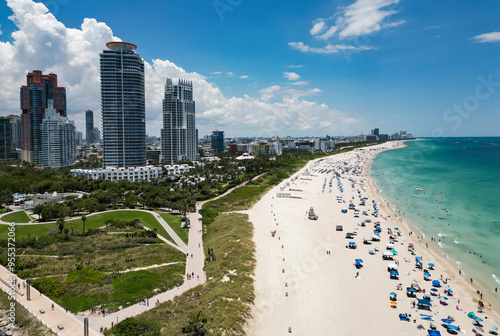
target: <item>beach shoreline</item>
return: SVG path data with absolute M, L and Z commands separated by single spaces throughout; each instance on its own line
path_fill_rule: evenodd
M 439 319 L 453 315 L 462 329 L 471 332 L 472 326 L 464 312 L 476 311 L 478 296 L 462 274 L 460 278 L 449 259 L 445 259 L 430 246 L 426 249 L 424 241 L 420 242 L 416 239 L 416 228 L 394 214 L 387 202 L 377 191 L 375 181 L 370 175 L 369 166 L 375 156 L 383 150 L 397 149 L 393 142 L 339 154 L 308 162 L 301 170 L 272 189 L 248 211 L 250 220 L 254 225 L 254 241 L 256 245 L 255 303 L 252 309 L 252 319 L 247 322 L 246 329 L 248 335 L 276 335 L 290 332 L 300 335 L 313 335 L 326 334 L 333 329 L 341 333 L 380 335 L 400 330 L 402 335 L 414 333 L 417 325 L 424 324 L 428 329 L 429 323 L 416 317 L 423 312 L 412 308 L 412 299 L 405 296 L 403 291 L 398 291 L 397 308 L 390 308 L 388 293 L 395 290 L 397 284 L 402 283 L 408 287 L 413 280 L 430 289 L 430 283 L 421 280 L 421 274 L 412 265 L 410 253 L 404 250 L 407 244 L 413 244 L 425 263 L 432 261 L 436 264 L 434 276 L 452 279 L 447 284 L 453 287 L 454 295 L 449 298 L 449 304 L 445 306 L 434 302 L 432 312 L 436 317 L 435 325 L 443 332 Z M 310 173 L 323 165 L 337 165 L 344 160 L 351 163 L 356 160 L 356 155 L 365 157 L 360 175 L 352 177 L 359 192 L 362 185 L 364 196 L 380 205 L 380 216 L 372 221 L 381 221 L 382 228 L 389 224 L 399 226 L 402 233 L 397 242 L 401 277 L 399 281 L 390 280 L 385 270 L 387 262 L 380 260 L 381 248 L 375 257 L 367 253 L 367 245 L 361 244 L 361 234 L 353 240 L 360 245 L 356 250 L 344 248 L 348 241 L 343 237 L 348 230 L 355 232 L 369 231 L 368 227 L 359 227 L 360 219 L 339 211 L 345 204 L 336 204 L 334 196 L 339 194 L 335 186 L 325 193 L 327 178 L 332 176 Z M 414 314 L 415 323 L 399 322 L 398 313 Z M 356 188 L 345 188 L 342 196 L 346 201 L 357 196 Z M 317 221 L 307 220 L 307 210 L 312 206 L 319 216 Z M 359 271 L 353 267 L 354 258 L 362 258 L 367 262 Z M 488 311 L 489 323 L 499 321 L 497 312 Z M 390 241 L 384 233 L 380 242 L 368 246 L 383 245 Z M 340 223 L 345 227 L 344 232 L 336 232 L 335 226 Z M 279 193 L 293 197 L 278 198 Z M 346 183 L 347 175 L 342 177 L 342 183 Z M 455 310 L 455 305 L 460 306 L 461 311 Z M 385 327 L 373 330 L 380 325 Z
M 398 218 L 402 219 L 402 223 L 408 231 L 418 232 L 417 236 L 423 238 L 417 241 L 423 245 L 428 244 L 428 248 L 426 248 L 436 259 L 438 258 L 442 261 L 443 265 L 447 265 L 447 271 L 451 274 L 455 274 L 462 280 L 461 285 L 468 289 L 470 295 L 477 298 L 477 290 L 488 295 L 482 299 L 484 301 L 491 304 L 493 314 L 500 318 L 500 297 L 494 293 L 494 291 L 481 284 L 481 281 L 476 281 L 472 284 L 468 281 L 471 277 L 477 280 L 474 274 L 469 274 L 467 269 L 461 268 L 457 262 L 457 260 L 443 251 L 439 245 L 434 241 L 426 239 L 426 235 L 418 226 L 418 224 L 413 223 L 402 215 L 396 214 L 392 207 L 392 203 L 382 195 L 377 185 L 376 180 L 372 175 L 371 170 L 374 158 L 368 163 L 368 169 L 369 173 L 368 182 L 371 185 L 374 197 L 379 200 L 381 204 L 389 204 L 391 206 L 387 206 L 386 211 L 391 214 L 394 218 Z M 384 151 L 380 151 L 379 154 Z

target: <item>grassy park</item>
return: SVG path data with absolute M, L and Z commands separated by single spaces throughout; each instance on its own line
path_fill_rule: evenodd
M 30 222 L 32 220 L 25 212 L 21 210 L 4 215 L 1 219 L 5 222 L 26 223 Z
M 152 230 L 157 229 L 158 234 L 171 241 L 174 242 L 170 236 L 154 217 L 152 214 L 146 212 L 130 210 L 121 210 L 119 211 L 115 211 L 92 215 L 88 215 L 85 224 L 85 230 L 94 229 L 102 227 L 106 225 L 106 221 L 110 219 L 119 220 L 128 220 L 139 219 L 143 225 Z M 30 233 L 36 237 L 40 237 L 53 230 L 58 230 L 58 224 L 54 222 L 55 223 L 25 225 L 20 225 L 16 226 L 16 236 L 18 240 L 25 237 Z M 74 226 L 74 232 L 83 232 L 83 223 L 81 219 L 78 219 L 72 219 L 65 221 L 65 227 L 69 227 Z M 179 217 L 171 214 L 164 214 L 168 217 L 164 217 L 172 228 L 176 227 L 180 228 L 180 224 L 176 224 L 176 220 L 180 223 Z M 0 225 L 0 239 L 6 239 L 8 231 L 8 225 Z M 1 220 L 8 221 L 4 218 L 11 214 L 3 216 Z M 17 223 L 26 223 L 24 222 L 13 221 Z
M 185 254 L 157 238 L 155 232 L 173 241 L 153 215 L 147 212 L 122 210 L 88 216 L 85 222 L 85 235 L 82 234 L 83 224 L 81 218 L 65 221 L 63 233 L 57 223 L 16 225 L 17 258 L 16 263 L 16 273 L 22 278 L 32 278 L 34 286 L 55 301 L 75 313 L 103 305 L 112 311 L 134 304 L 139 300 L 173 288 L 177 283 L 182 284 L 185 270 Z M 1 262 L 5 265 L 7 252 L 6 242 L 8 225 L 0 225 L 0 254 Z M 180 216 L 163 214 L 165 219 L 180 230 Z M 187 241 L 187 231 L 179 231 L 184 235 Z M 133 269 L 147 267 L 142 271 Z M 151 231 L 145 230 L 142 225 L 148 227 Z

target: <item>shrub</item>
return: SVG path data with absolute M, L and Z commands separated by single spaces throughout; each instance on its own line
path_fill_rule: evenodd
M 48 296 L 58 297 L 64 295 L 67 291 L 67 287 L 60 283 L 58 279 L 54 277 L 40 277 L 42 278 L 35 279 L 32 284 L 33 286 L 44 294 Z
M 144 319 L 140 318 L 129 317 L 122 321 L 116 325 L 110 330 L 105 332 L 105 335 L 126 336 L 161 336 L 161 327 L 157 322 Z

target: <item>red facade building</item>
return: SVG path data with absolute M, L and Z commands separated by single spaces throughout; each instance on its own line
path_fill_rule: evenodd
M 30 162 L 34 164 L 41 164 L 41 125 L 49 99 L 53 101 L 53 106 L 61 116 L 66 116 L 66 88 L 57 86 L 57 75 L 53 74 L 43 75 L 40 70 L 35 70 L 31 73 L 28 73 L 26 85 L 22 86 L 20 90 L 20 104 L 22 112 L 23 144 L 23 155 L 22 159 Z

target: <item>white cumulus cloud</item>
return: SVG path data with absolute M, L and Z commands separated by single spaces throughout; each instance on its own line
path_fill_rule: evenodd
M 317 47 L 311 47 L 303 42 L 290 42 L 289 45 L 298 50 L 304 52 L 308 52 L 328 54 L 336 53 L 342 50 L 355 50 L 360 51 L 374 49 L 374 47 L 368 46 L 363 42 L 356 40 L 359 36 L 368 35 L 390 27 L 396 27 L 406 22 L 403 20 L 392 21 L 392 17 L 398 13 L 397 6 L 401 0 L 357 0 L 349 6 L 341 8 L 329 18 L 318 18 L 314 20 L 310 33 L 317 40 L 323 41 L 332 40 L 336 40 L 336 43 L 327 43 L 326 45 Z
M 79 130 L 84 131 L 84 111 L 90 109 L 95 111 L 95 123 L 100 126 L 100 89 L 99 56 L 108 41 L 121 41 L 119 37 L 114 36 L 111 28 L 104 23 L 91 18 L 85 18 L 79 28 L 67 28 L 50 13 L 45 5 L 28 0 L 8 0 L 7 4 L 14 13 L 10 18 L 18 28 L 12 34 L 12 42 L 0 42 L 0 72 L 2 76 L 0 83 L 0 114 L 20 114 L 19 101 L 19 87 L 25 84 L 27 73 L 34 70 L 40 70 L 46 73 L 52 72 L 58 74 L 58 84 L 67 88 L 68 117 L 75 121 Z M 321 89 L 298 90 L 288 87 L 270 87 L 259 91 L 260 97 L 252 97 L 246 94 L 241 97 L 226 97 L 218 87 L 202 74 L 187 71 L 166 59 L 145 60 L 147 134 L 159 136 L 162 123 L 162 102 L 166 77 L 190 79 L 193 83 L 197 117 L 196 121 L 200 135 L 207 134 L 214 129 L 225 129 L 227 136 L 238 135 L 244 136 L 281 134 L 286 135 L 351 134 L 349 127 L 358 122 L 345 113 L 316 102 L 304 100 L 303 97 L 319 94 Z M 211 74 L 234 76 L 233 72 L 222 72 L 218 71 Z M 324 121 L 334 121 L 326 126 Z M 141 53 L 140 43 L 136 52 Z
M 240 78 L 242 79 L 246 79 L 250 77 L 247 75 L 241 75 Z
M 475 36 L 472 38 L 473 42 L 485 43 L 490 42 L 500 42 L 500 32 L 489 32 L 491 33 L 486 33 L 479 35 Z
M 301 76 L 294 72 L 284 72 L 283 75 L 283 77 L 288 79 L 289 80 L 298 80 L 300 77 Z
M 360 47 L 349 45 L 336 45 L 328 44 L 327 46 L 319 48 L 315 47 L 311 47 L 307 45 L 302 42 L 290 42 L 289 45 L 293 48 L 299 50 L 303 52 L 309 52 L 313 53 L 328 54 L 337 53 L 343 50 L 351 50 L 358 51 L 374 49 L 376 48 L 369 46 L 358 46 Z

